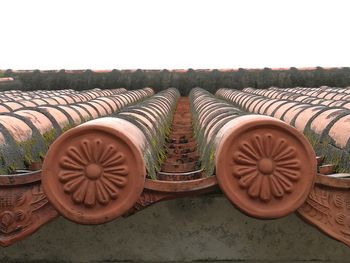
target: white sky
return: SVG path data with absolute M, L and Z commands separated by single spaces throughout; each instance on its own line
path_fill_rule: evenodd
M 97 1 L 79 0 L 38 0 L 32 1 L 0 0 L 0 68 L 25 69 L 88 69 L 129 69 L 216 68 L 254 68 L 269 67 L 350 66 L 350 1 L 324 0 L 197 0 L 139 0 L 112 1 L 104 0 Z

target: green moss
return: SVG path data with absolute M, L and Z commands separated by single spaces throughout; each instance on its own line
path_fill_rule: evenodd
M 0 157 L 0 175 L 8 174 L 8 170 L 6 169 L 4 156 L 1 154 Z
M 3 155 L 1 153 L 0 158 L 0 165 L 2 168 L 5 164 L 5 159 Z
M 14 174 L 16 172 L 17 168 L 16 164 L 14 163 L 12 163 L 8 165 L 7 168 L 7 173 L 10 174 Z
M 29 167 L 34 161 L 32 157 L 33 156 L 27 155 L 25 155 L 23 159 L 24 163 L 26 167 Z
M 170 124 L 166 125 L 162 128 L 162 132 L 167 138 L 169 136 L 171 131 Z
M 335 167 L 334 172 L 337 173 L 342 172 L 340 171 L 344 172 L 347 170 L 343 167 L 341 155 L 334 153 L 332 154 L 328 154 L 330 155 L 325 156 L 325 158 L 324 162 L 327 164 L 331 164 L 335 165 Z
M 55 128 L 51 130 L 46 132 L 42 135 L 45 143 L 46 148 L 50 148 L 49 147 L 54 140 L 56 139 L 57 135 Z
M 152 179 L 156 179 L 156 175 L 153 163 L 153 159 L 151 155 L 152 154 L 146 153 L 144 157 L 144 158 L 146 165 L 147 173 L 147 177 Z
M 45 153 L 41 152 L 39 152 L 39 154 L 38 154 L 40 159 L 42 160 L 40 161 L 43 161 L 45 156 Z
M 350 167 L 348 167 L 348 162 L 344 162 L 343 155 L 344 154 L 343 150 L 336 147 L 333 145 L 332 140 L 329 136 L 322 137 L 310 130 L 306 131 L 304 134 L 314 149 L 316 153 L 316 155 L 325 157 L 324 158 L 324 164 L 331 164 L 335 165 L 334 173 L 341 173 L 350 172 Z
M 157 146 L 157 142 L 155 138 L 152 138 L 151 141 L 152 148 L 153 146 L 155 148 Z
M 31 139 L 24 142 L 17 142 L 17 146 L 22 153 L 23 157 L 23 161 L 25 166 L 28 167 L 35 161 L 35 157 L 33 155 L 33 148 L 37 142 L 34 138 L 31 138 Z
M 350 167 L 348 166 L 348 162 L 345 161 L 343 157 L 345 153 L 343 149 L 340 149 L 334 146 L 330 137 L 326 137 L 321 140 L 317 140 L 319 141 L 313 146 L 317 155 L 325 157 L 324 158 L 324 164 L 331 164 L 335 165 L 334 173 L 341 173 L 350 172 Z
M 64 127 L 62 129 L 62 133 L 63 133 L 76 126 L 74 125 L 76 124 L 72 124 L 70 123 L 68 124 Z
M 164 161 L 165 161 L 166 157 L 165 149 L 164 148 L 160 150 L 158 154 L 158 163 L 160 167 L 161 165 Z
M 313 132 L 308 130 L 309 131 L 304 132 L 305 137 L 306 137 L 312 146 L 313 148 L 317 147 L 317 146 L 319 143 L 320 138 Z
M 350 171 L 350 169 L 347 169 L 343 167 L 338 168 L 336 169 L 336 173 L 349 173 Z

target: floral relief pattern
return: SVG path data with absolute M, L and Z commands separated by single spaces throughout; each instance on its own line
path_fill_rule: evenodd
M 21 235 L 22 231 L 26 230 L 37 223 L 34 219 L 35 213 L 42 208 L 48 203 L 46 196 L 43 191 L 40 185 L 33 185 L 30 187 L 11 187 L 9 188 L 3 187 L 0 193 L 0 236 L 5 238 L 0 238 L 0 245 L 7 244 L 11 241 L 5 237 L 15 235 Z
M 239 180 L 239 184 L 243 189 L 247 189 L 247 193 L 250 197 L 259 199 L 265 202 L 269 202 L 272 197 L 277 198 L 281 198 L 287 193 L 291 193 L 295 182 L 299 180 L 300 176 L 300 161 L 297 157 L 296 149 L 292 146 L 289 146 L 286 139 L 274 137 L 272 134 L 268 133 L 264 135 L 254 134 L 251 139 L 241 142 L 239 149 L 233 156 L 234 165 L 233 168 L 233 175 Z
M 322 230 L 328 235 L 342 242 L 348 246 L 350 246 L 350 209 L 349 188 L 345 183 L 339 187 L 329 186 L 327 181 L 321 185 L 315 185 L 308 197 L 307 201 L 298 209 L 298 213 L 308 222 Z M 334 180 L 333 178 L 328 181 Z
M 99 139 L 93 140 L 84 140 L 77 146 L 72 146 L 68 148 L 67 153 L 60 161 L 60 165 L 62 169 L 59 175 L 59 180 L 63 185 L 64 192 L 69 194 L 74 202 L 78 204 L 82 204 L 88 207 L 93 207 L 98 203 L 101 205 L 107 205 L 110 201 L 118 198 L 119 190 L 124 187 L 127 183 L 128 168 L 126 164 L 126 157 L 117 149 L 115 145 L 110 144 L 106 145 Z

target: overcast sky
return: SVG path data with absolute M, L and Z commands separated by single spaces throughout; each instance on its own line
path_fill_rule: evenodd
M 47 0 L 25 1 L 7 0 L 0 3 L 0 21 L 1 25 L 0 50 L 0 69 L 87 69 L 127 69 L 220 68 L 248 68 L 275 67 L 350 66 L 350 1 L 296 0 L 197 0 L 178 0 L 174 1 L 160 0 L 91 1 L 85 0 L 67 0 L 51 1 Z

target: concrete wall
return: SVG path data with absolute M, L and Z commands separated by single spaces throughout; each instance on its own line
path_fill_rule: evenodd
M 336 241 L 329 238 L 304 222 L 294 214 L 282 219 L 269 221 L 256 220 L 246 216 L 230 205 L 224 196 L 208 196 L 202 197 L 180 199 L 159 203 L 127 219 L 119 219 L 105 225 L 93 226 L 81 226 L 60 218 L 45 226 L 32 236 L 8 248 L 0 248 L 0 263 L 21 261 L 28 262 L 38 262 L 42 260 L 65 262 L 103 262 L 126 261 L 195 261 L 206 260 L 210 261 L 223 260 L 272 260 L 277 262 L 290 260 L 323 261 L 332 260 L 347 261 L 350 257 L 350 248 Z

